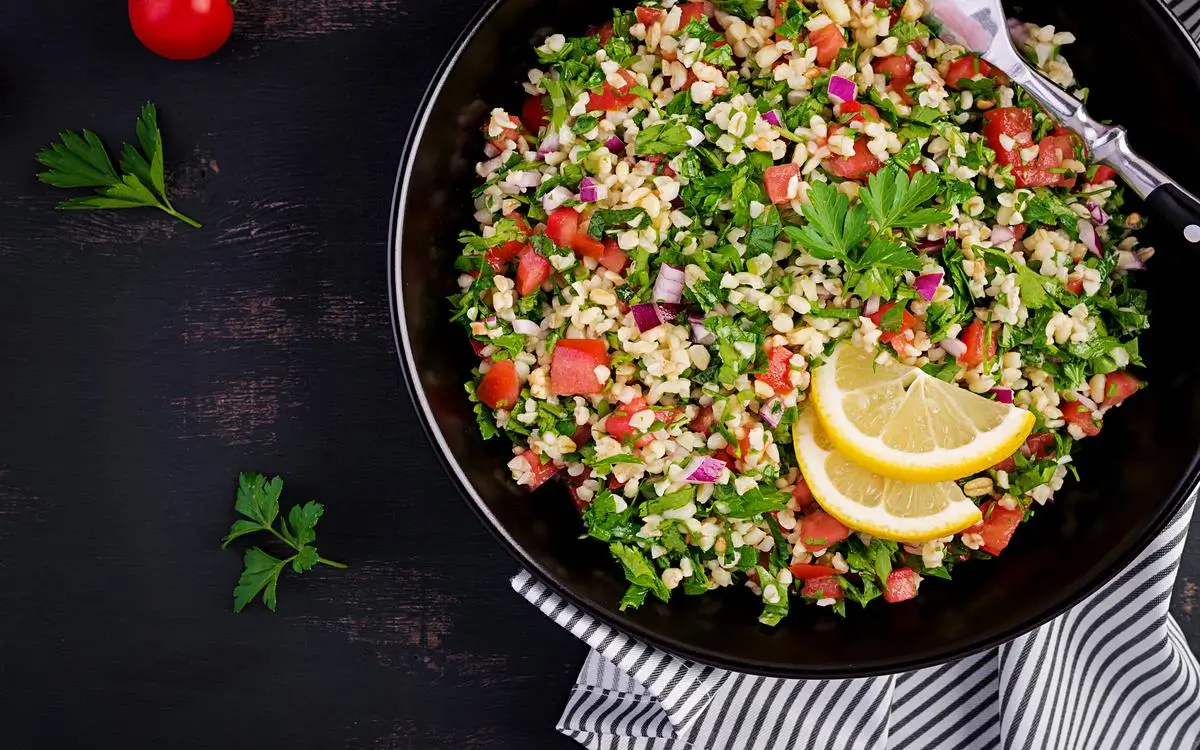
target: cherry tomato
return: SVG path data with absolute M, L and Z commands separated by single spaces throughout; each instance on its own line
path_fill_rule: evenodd
M 165 58 L 176 60 L 192 60 L 205 57 L 217 51 L 228 39 L 233 29 L 234 13 L 230 0 L 129 0 L 129 17 L 135 35 L 148 49 Z

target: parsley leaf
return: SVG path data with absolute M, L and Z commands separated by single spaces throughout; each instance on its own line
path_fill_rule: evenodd
M 801 227 L 789 226 L 784 228 L 787 235 L 817 259 L 849 261 L 849 250 L 859 244 L 867 235 L 870 229 L 867 219 L 867 211 L 863 204 L 849 205 L 849 198 L 830 183 L 814 182 L 810 186 L 808 203 L 802 206 L 802 214 L 809 223 Z
M 1025 265 L 1017 264 L 1016 269 L 1017 280 L 1020 290 L 1022 302 L 1030 309 L 1038 309 L 1050 305 L 1050 297 L 1046 289 L 1047 279 Z
M 605 542 L 620 541 L 636 541 L 638 533 L 641 529 L 641 524 L 632 520 L 634 508 L 631 504 L 619 513 L 616 509 L 616 497 L 611 491 L 603 490 L 585 508 L 582 515 L 589 536 Z
M 760 12 L 766 3 L 766 0 L 714 0 L 714 5 L 720 10 L 726 13 L 738 16 L 746 20 L 753 20 Z
M 789 602 L 787 587 L 778 582 L 776 575 L 761 566 L 755 566 L 759 584 L 764 591 L 769 587 L 773 587 L 777 595 L 776 602 L 769 602 L 764 595 L 763 602 L 763 610 L 758 619 L 760 623 L 769 626 L 775 626 L 788 614 Z
M 646 558 L 635 546 L 613 542 L 610 546 L 610 551 L 614 557 L 621 565 L 628 580 L 636 586 L 644 587 L 657 598 L 664 602 L 669 601 L 670 591 Z M 622 609 L 628 606 L 637 606 L 641 603 L 626 602 L 628 595 L 622 599 L 621 605 Z
M 678 153 L 686 148 L 691 135 L 686 125 L 677 122 L 665 121 L 648 126 L 638 133 L 635 142 L 635 152 L 637 156 L 658 155 L 672 155 Z
M 127 143 L 123 147 L 119 165 L 122 173 L 117 173 L 103 144 L 94 133 L 86 129 L 79 133 L 67 130 L 60 133 L 60 140 L 39 152 L 35 159 L 50 170 L 37 174 L 39 181 L 57 188 L 94 188 L 96 194 L 62 201 L 58 208 L 66 210 L 111 209 L 154 207 L 195 228 L 202 226 L 198 222 L 180 213 L 172 206 L 166 191 L 161 133 L 158 127 L 156 109 L 152 103 L 146 103 L 140 112 L 136 127 L 137 140 L 141 150 Z
M 809 12 L 799 0 L 781 0 L 782 10 L 780 15 L 783 20 L 776 28 L 774 33 L 779 37 L 794 40 L 804 31 L 804 25 L 809 17 Z
M 619 225 L 624 225 L 636 228 L 642 226 L 644 220 L 648 218 L 646 210 L 640 207 L 622 209 L 599 209 L 594 212 L 587 228 L 588 235 L 597 240 L 601 239 L 606 232 L 612 231 Z
M 918 209 L 937 193 L 939 179 L 937 175 L 918 171 L 910 180 L 906 173 L 895 165 L 890 165 L 868 177 L 868 186 L 859 194 L 864 204 L 881 229 L 898 228 L 914 228 L 946 222 L 951 218 L 949 212 L 939 208 Z
M 279 576 L 289 562 L 296 573 L 307 573 L 319 563 L 338 568 L 346 568 L 344 564 L 320 557 L 315 546 L 317 523 L 324 511 L 324 505 L 312 501 L 292 507 L 285 519 L 279 517 L 279 501 L 284 481 L 279 477 L 268 480 L 262 474 L 243 472 L 239 477 L 234 509 L 245 518 L 236 520 L 222 542 L 222 549 L 241 536 L 266 531 L 291 548 L 293 555 L 283 559 L 277 558 L 256 547 L 247 550 L 244 557 L 244 569 L 234 590 L 234 612 L 240 612 L 261 593 L 263 602 L 271 611 L 275 611 L 277 602 L 276 590 Z M 277 520 L 280 528 L 274 528 Z

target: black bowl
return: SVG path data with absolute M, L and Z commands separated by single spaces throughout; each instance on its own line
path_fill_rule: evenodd
M 475 358 L 459 326 L 450 323 L 446 296 L 455 291 L 456 234 L 473 226 L 471 193 L 482 148 L 481 125 L 493 105 L 519 111 L 523 73 L 536 62 L 531 48 L 551 29 L 574 35 L 609 16 L 608 3 L 577 0 L 508 0 L 485 7 L 461 37 L 434 79 L 415 119 L 397 181 L 388 265 L 397 343 L 418 415 L 452 478 L 475 511 L 517 561 L 557 593 L 609 625 L 686 658 L 735 670 L 788 677 L 853 677 L 911 669 L 959 657 L 1013 639 L 1079 602 L 1119 571 L 1162 528 L 1197 483 L 1197 446 L 1200 442 L 1200 360 L 1192 335 L 1200 258 L 1149 229 L 1146 240 L 1162 242 L 1145 276 L 1151 295 L 1153 328 L 1142 341 L 1152 386 L 1107 419 L 1102 436 L 1083 443 L 1078 460 L 1082 481 L 1070 484 L 1018 534 L 1002 558 L 958 567 L 953 582 L 931 580 L 914 602 L 851 609 L 845 619 L 818 608 L 798 606 L 777 629 L 757 624 L 759 602 L 747 590 L 726 590 L 620 613 L 615 607 L 627 584 L 602 544 L 578 538 L 583 528 L 564 487 L 552 482 L 530 496 L 511 483 L 505 464 L 512 454 L 502 440 L 482 441 L 463 387 Z M 1067 52 L 1080 80 L 1091 87 L 1092 114 L 1127 125 L 1133 144 L 1194 190 L 1200 187 L 1200 156 L 1189 106 L 1200 98 L 1200 67 L 1195 46 L 1156 0 L 1076 0 L 1027 4 L 1025 18 L 1074 31 L 1079 39 Z

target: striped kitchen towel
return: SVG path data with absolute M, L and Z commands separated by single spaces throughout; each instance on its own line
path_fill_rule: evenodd
M 1167 609 L 1194 504 L 1194 498 L 1126 571 L 1084 602 L 1046 625 L 999 648 L 955 662 L 901 674 L 848 680 L 795 680 L 759 677 L 699 665 L 657 650 L 597 622 L 522 571 L 512 581 L 516 591 L 592 648 L 569 698 L 557 730 L 594 750 L 735 750 L 889 748 L 944 750 L 996 748 L 1100 750 L 1195 748 L 1200 740 L 1200 667 Z

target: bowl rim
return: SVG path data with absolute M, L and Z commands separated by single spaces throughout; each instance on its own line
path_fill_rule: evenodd
M 391 200 L 386 252 L 388 298 L 394 343 L 401 368 L 401 373 L 423 431 L 457 492 L 511 557 L 552 592 L 613 630 L 692 662 L 745 673 L 773 677 L 819 679 L 859 678 L 910 671 L 958 660 L 1007 643 L 1049 622 L 1099 590 L 1132 562 L 1138 551 L 1164 530 L 1200 484 L 1200 449 L 1194 454 L 1188 470 L 1176 484 L 1170 497 L 1159 503 L 1158 511 L 1142 533 L 1117 549 L 1111 563 L 1087 580 L 1077 582 L 1071 592 L 1060 603 L 978 642 L 946 649 L 914 658 L 903 656 L 866 665 L 849 665 L 832 670 L 785 667 L 765 661 L 735 657 L 709 649 L 686 645 L 621 615 L 614 608 L 581 596 L 562 583 L 504 529 L 488 508 L 451 453 L 422 386 L 410 343 L 400 280 L 405 207 L 417 147 L 423 139 L 434 104 L 459 57 L 484 24 L 506 0 L 490 0 L 474 14 L 437 67 L 421 99 L 406 135 Z M 1159 0 L 1136 0 L 1153 15 L 1193 54 L 1194 64 L 1200 69 L 1200 48 L 1177 16 Z

